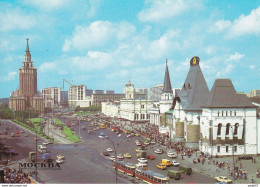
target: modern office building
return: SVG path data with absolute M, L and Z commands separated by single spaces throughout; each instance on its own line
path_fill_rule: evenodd
M 84 85 L 73 85 L 69 87 L 68 95 L 68 99 L 69 107 L 73 108 L 77 107 L 81 107 L 82 108 L 91 106 L 91 97 L 87 96 L 86 95 L 86 86 Z
M 57 87 L 48 87 L 50 88 L 46 88 L 42 89 L 41 94 L 42 92 L 42 96 L 44 100 L 44 104 L 46 108 L 58 108 L 60 106 L 61 102 L 61 89 Z

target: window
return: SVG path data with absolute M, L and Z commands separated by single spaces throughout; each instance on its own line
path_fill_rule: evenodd
M 228 116 L 228 111 L 226 111 L 226 116 Z
M 230 111 L 230 116 L 232 116 L 232 111 Z
M 237 152 L 237 146 L 234 146 L 234 152 Z
M 144 105 L 141 105 L 141 108 L 144 108 Z
M 186 90 L 185 84 L 185 82 L 183 86 L 184 90 Z
M 236 111 L 234 111 L 234 116 L 236 116 Z
M 217 146 L 217 151 L 219 154 L 220 150 L 220 146 Z
M 222 111 L 222 116 L 224 116 L 224 111 Z
M 221 135 L 221 130 L 222 124 L 220 122 L 218 125 L 217 135 Z
M 229 135 L 230 124 L 229 122 L 226 126 L 226 135 Z
M 237 123 L 235 124 L 234 135 L 237 135 L 238 129 L 239 124 Z
M 228 153 L 229 146 L 226 146 L 226 153 Z
M 220 113 L 218 110 L 218 117 Z

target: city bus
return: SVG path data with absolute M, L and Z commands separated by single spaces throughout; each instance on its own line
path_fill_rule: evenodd
M 135 170 L 136 166 L 134 164 L 130 163 L 126 163 L 122 161 L 117 161 L 115 162 L 114 163 L 114 168 L 116 168 L 120 171 L 127 174 L 127 175 L 134 176 L 135 174 Z
M 168 184 L 169 180 L 169 178 L 161 174 L 153 172 L 154 171 L 149 170 L 145 170 L 138 168 L 136 168 L 135 173 L 135 177 L 138 179 L 140 179 L 149 184 Z

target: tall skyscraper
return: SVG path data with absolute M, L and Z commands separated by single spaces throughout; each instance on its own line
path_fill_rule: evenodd
M 12 111 L 22 110 L 26 110 L 43 111 L 44 109 L 44 104 L 43 99 L 40 94 L 37 90 L 37 70 L 38 69 L 33 66 L 33 62 L 31 60 L 31 56 L 29 48 L 28 37 L 27 40 L 27 45 L 23 65 L 19 70 L 19 89 L 15 91 L 10 94 L 10 99 L 9 106 Z

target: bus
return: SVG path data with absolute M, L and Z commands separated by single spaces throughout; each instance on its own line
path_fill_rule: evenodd
M 117 161 L 115 162 L 114 163 L 114 168 L 116 168 L 120 171 L 127 174 L 128 175 L 133 176 L 135 175 L 135 171 L 136 167 L 134 164 L 130 163 L 126 163 L 122 161 Z
M 153 172 L 154 171 L 148 170 L 144 170 L 140 168 L 136 168 L 135 173 L 135 177 L 138 179 L 140 179 L 149 184 L 168 184 L 169 180 L 169 178 L 161 174 Z

